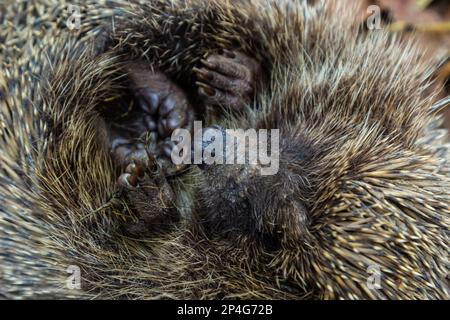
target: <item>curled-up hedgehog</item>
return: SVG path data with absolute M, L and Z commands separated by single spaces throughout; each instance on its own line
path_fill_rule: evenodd
M 433 68 L 414 41 L 399 38 L 382 30 L 365 31 L 355 21 L 352 8 L 331 1 L 205 1 L 84 1 L 77 8 L 79 22 L 64 2 L 27 2 L 1 7 L 0 142 L 0 297 L 6 298 L 221 299 L 448 299 L 447 255 L 450 206 L 450 150 L 437 111 L 449 101 L 438 101 L 431 91 Z M 195 134 L 194 120 L 224 133 L 228 129 L 279 130 L 277 174 L 263 175 L 255 164 L 174 164 L 171 157 L 175 146 L 171 136 L 179 128 Z

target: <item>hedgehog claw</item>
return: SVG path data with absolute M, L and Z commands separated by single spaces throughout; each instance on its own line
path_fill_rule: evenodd
M 213 63 L 211 63 L 211 62 L 204 59 L 201 59 L 201 63 L 208 68 L 212 70 L 214 70 L 218 67 Z
M 205 69 L 201 69 L 194 67 L 193 70 L 196 74 L 198 79 L 204 83 L 205 83 L 212 80 L 213 78 L 213 76 L 211 72 Z
M 236 54 L 233 52 L 227 49 L 222 49 L 223 55 L 224 55 L 229 58 L 234 59 L 236 58 Z
M 142 165 L 140 164 L 136 164 L 135 162 L 131 162 L 127 167 L 125 171 L 127 173 L 133 175 L 137 177 L 137 179 L 142 179 L 144 176 L 144 169 Z
M 211 97 L 215 96 L 216 92 L 216 90 L 208 85 L 204 83 L 200 82 L 196 82 L 196 83 L 199 87 L 199 94 L 206 97 Z
M 119 187 L 126 188 L 126 189 L 133 188 L 137 186 L 137 180 L 136 176 L 133 175 L 128 173 L 125 173 L 121 175 L 120 176 L 117 183 L 118 183 Z

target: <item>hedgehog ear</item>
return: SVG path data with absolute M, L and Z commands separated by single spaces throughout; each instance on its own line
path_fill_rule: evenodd
M 429 113 L 432 114 L 434 114 L 443 111 L 446 107 L 450 106 L 450 96 L 447 96 L 447 97 L 440 100 L 434 104 L 432 106 Z

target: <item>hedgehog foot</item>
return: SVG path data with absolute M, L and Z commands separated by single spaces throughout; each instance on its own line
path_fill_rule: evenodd
M 215 54 L 211 55 L 205 60 L 201 61 L 203 65 L 201 68 L 194 68 L 197 77 L 198 95 L 209 105 L 224 106 L 238 111 L 243 110 L 245 106 L 251 102 L 257 81 L 261 72 L 260 64 L 255 60 L 239 52 L 224 50 L 222 54 Z
M 169 159 L 173 144 L 170 140 L 170 136 L 175 129 L 180 128 L 191 130 L 193 119 L 193 111 L 184 92 L 163 73 L 149 70 L 147 63 L 133 62 L 128 68 L 130 83 L 130 88 L 134 96 L 135 107 L 119 119 L 115 120 L 111 125 L 110 136 L 111 153 L 116 164 L 122 168 L 126 168 L 130 164 L 137 161 L 143 165 L 147 163 L 149 154 L 154 155 L 158 160 Z
M 153 125 L 152 130 L 156 132 L 159 138 L 163 140 L 168 138 L 175 129 L 180 128 L 189 128 L 193 119 L 193 111 L 183 90 L 182 90 L 164 74 L 160 72 L 153 72 L 143 69 L 141 64 L 132 64 L 129 68 L 129 73 L 131 80 L 131 87 L 138 103 L 141 108 Z
M 145 237 L 157 234 L 169 228 L 173 222 L 177 219 L 177 213 L 175 209 L 173 192 L 166 179 L 156 158 L 151 155 L 145 159 L 146 163 L 142 163 L 140 158 L 132 161 L 126 168 L 124 173 L 118 178 L 118 183 L 123 195 L 133 210 L 134 214 L 132 219 L 123 224 L 123 228 L 127 234 L 138 237 Z
M 131 91 L 134 97 L 128 111 L 123 111 L 109 123 L 109 140 L 112 157 L 115 163 L 120 167 L 123 172 L 119 177 L 117 183 L 122 198 L 127 204 L 126 208 L 130 209 L 132 221 L 126 221 L 123 226 L 126 232 L 134 236 L 142 237 L 157 233 L 170 226 L 177 216 L 174 206 L 174 195 L 166 177 L 176 173 L 180 169 L 171 162 L 170 157 L 174 144 L 170 139 L 172 132 L 178 128 L 191 129 L 193 121 L 193 111 L 184 92 L 163 73 L 149 70 L 147 63 L 132 63 L 128 68 L 128 73 Z

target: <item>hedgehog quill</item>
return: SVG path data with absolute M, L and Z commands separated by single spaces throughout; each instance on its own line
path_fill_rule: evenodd
M 427 60 L 416 43 L 379 30 L 364 31 L 353 16 L 355 10 L 339 1 L 238 1 L 210 0 L 80 1 L 74 18 L 66 1 L 47 0 L 0 3 L 0 178 L 0 297 L 8 299 L 46 298 L 119 299 L 448 299 L 448 236 L 450 221 L 450 149 L 447 132 L 439 128 L 440 118 L 434 111 L 444 106 L 431 91 L 433 63 Z M 203 122 L 205 128 L 228 129 L 279 130 L 279 168 L 275 175 L 263 175 L 251 164 L 176 165 L 169 159 L 174 146 L 170 138 L 176 128 L 192 132 L 194 120 Z M 69 276 L 79 277 L 67 286 Z

